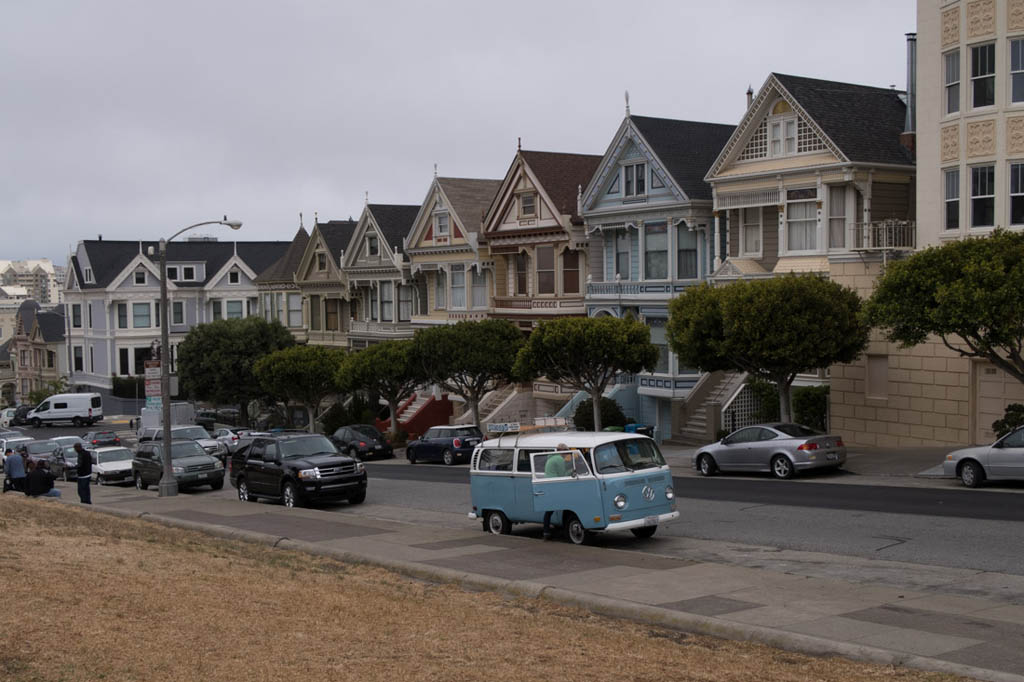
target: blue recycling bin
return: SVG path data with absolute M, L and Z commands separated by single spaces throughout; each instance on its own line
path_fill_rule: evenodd
M 631 423 L 624 426 L 624 431 L 628 433 L 637 433 L 638 429 L 640 425 L 636 423 Z

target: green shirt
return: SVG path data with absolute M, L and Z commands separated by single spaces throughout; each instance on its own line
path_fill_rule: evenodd
M 561 454 L 548 456 L 545 466 L 545 478 L 565 477 L 569 475 L 567 466 Z

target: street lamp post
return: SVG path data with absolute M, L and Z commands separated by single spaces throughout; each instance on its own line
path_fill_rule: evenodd
M 167 256 L 166 251 L 167 243 L 188 230 L 202 226 L 215 224 L 224 225 L 236 230 L 242 226 L 241 221 L 229 221 L 225 215 L 223 220 L 204 221 L 185 227 L 167 239 L 159 239 L 160 261 L 160 305 L 161 347 L 160 356 L 161 378 L 160 382 L 161 392 L 162 426 L 162 458 L 163 470 L 158 489 L 160 497 L 176 496 L 178 492 L 177 481 L 173 473 L 171 453 L 170 366 L 171 353 L 169 343 L 167 273 Z

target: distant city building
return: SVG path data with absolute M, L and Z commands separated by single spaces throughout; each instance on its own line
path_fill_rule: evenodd
M 60 303 L 61 293 L 62 275 L 49 259 L 37 259 L 16 261 L 8 260 L 0 260 L 0 285 L 8 286 L 12 285 L 24 287 L 28 292 L 28 296 L 42 305 L 54 305 Z

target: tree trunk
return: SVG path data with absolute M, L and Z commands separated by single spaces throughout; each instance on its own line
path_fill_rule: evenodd
M 602 392 L 595 390 L 591 392 L 591 397 L 593 404 L 594 430 L 597 431 L 601 431 L 602 427 L 601 418 L 601 402 Z
M 390 414 L 391 427 L 390 430 L 392 442 L 393 441 L 397 440 L 398 434 L 398 425 L 397 402 L 393 400 L 389 399 L 388 402 Z
M 247 402 L 243 400 L 239 403 L 240 419 L 243 426 L 250 426 L 248 410 L 248 406 Z
M 482 428 L 480 423 L 479 406 L 479 399 L 474 396 L 470 400 L 470 407 L 472 412 L 472 416 L 473 424 L 478 428 Z
M 315 423 L 316 423 L 315 406 L 307 406 L 308 418 L 308 431 L 311 433 L 316 433 Z
M 791 400 L 791 380 L 782 380 L 777 381 L 777 385 L 779 397 L 780 413 L 780 421 L 785 422 L 793 422 Z

